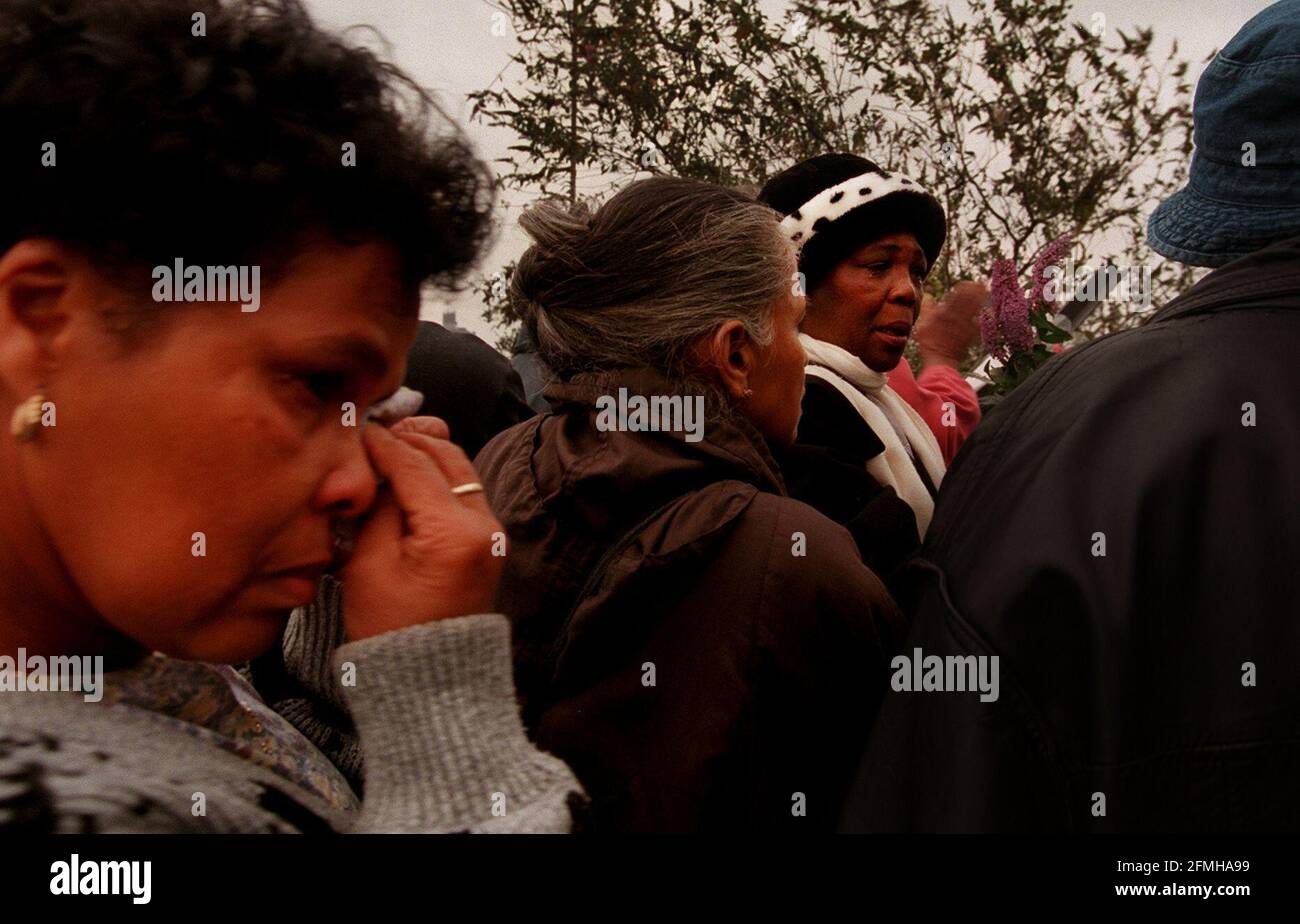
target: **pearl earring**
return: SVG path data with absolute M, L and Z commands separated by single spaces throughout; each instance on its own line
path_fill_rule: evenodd
M 10 430 L 13 437 L 20 442 L 26 442 L 35 438 L 40 429 L 45 398 L 42 394 L 36 393 L 16 407 L 12 416 Z

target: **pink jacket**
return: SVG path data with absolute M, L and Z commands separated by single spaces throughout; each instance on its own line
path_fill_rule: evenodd
M 922 370 L 919 379 L 915 377 L 907 361 L 903 359 L 888 375 L 888 385 L 905 401 L 920 414 L 936 437 L 946 465 L 950 465 L 959 448 L 981 419 L 980 408 L 975 394 L 960 372 L 953 368 L 940 365 L 931 365 Z M 952 412 L 945 417 L 945 404 L 951 402 Z

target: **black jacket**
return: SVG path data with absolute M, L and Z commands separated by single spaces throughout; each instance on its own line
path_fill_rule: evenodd
M 863 561 L 889 585 L 901 564 L 919 550 L 921 544 L 914 514 L 893 488 L 879 484 L 866 470 L 867 461 L 885 450 L 884 444 L 845 397 L 823 379 L 807 375 L 796 444 L 791 447 L 773 447 L 790 494 L 850 530 Z M 923 466 L 916 467 L 928 489 L 932 486 Z
M 532 416 L 534 412 L 525 401 L 522 383 L 507 359 L 478 337 L 468 332 L 450 330 L 436 323 L 421 321 L 407 359 L 406 385 L 423 393 L 425 401 L 418 413 L 442 418 L 448 425 L 452 439 L 471 458 L 496 434 Z
M 1300 826 L 1300 436 L 1300 238 L 1221 267 L 1134 331 L 1116 334 L 1056 357 L 995 409 L 962 449 L 944 483 L 911 594 L 903 603 L 915 616 L 905 653 L 999 656 L 1000 696 L 991 703 L 961 692 L 890 692 L 871 736 L 845 819 L 850 830 L 1209 831 L 1294 830 Z

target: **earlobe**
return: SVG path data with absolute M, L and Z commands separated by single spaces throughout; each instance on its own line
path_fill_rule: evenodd
M 722 324 L 711 333 L 698 340 L 692 352 L 695 370 L 714 382 L 732 402 L 737 402 L 752 395 L 750 381 L 755 361 L 754 347 L 741 320 L 733 319 Z
M 741 400 L 753 394 L 749 384 L 753 363 L 752 346 L 742 322 L 734 320 L 723 325 L 718 332 L 720 343 L 724 351 L 725 361 L 722 373 L 722 384 L 724 389 L 734 402 Z

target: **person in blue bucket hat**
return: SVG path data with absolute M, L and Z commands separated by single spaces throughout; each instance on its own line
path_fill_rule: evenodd
M 847 830 L 1154 832 L 1294 831 L 1300 827 L 1300 617 L 1300 6 L 1300 0 L 1283 0 L 1249 21 L 1203 72 L 1194 101 L 1195 150 L 1186 187 L 1156 209 L 1148 225 L 1152 249 L 1177 261 L 1216 269 L 1138 327 L 1073 349 L 1045 364 L 977 427 L 947 475 L 922 552 L 902 598 L 914 620 L 868 743 L 841 825 Z
M 1162 203 L 1150 217 L 1147 230 L 1151 248 L 1165 257 L 1194 266 L 1219 267 L 1300 232 L 1300 30 L 1300 1 L 1282 0 L 1255 16 L 1215 57 L 1199 79 L 1194 104 L 1193 154 L 1187 186 Z

